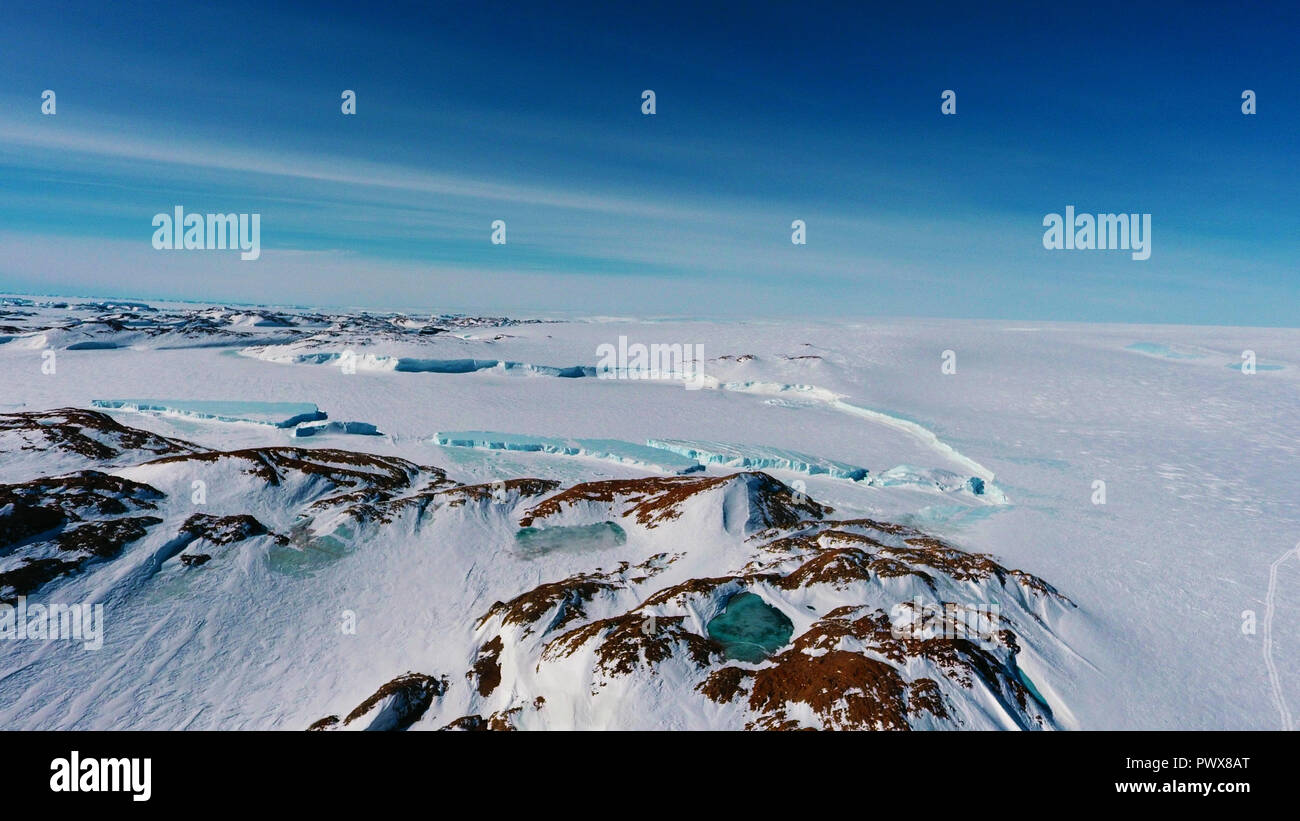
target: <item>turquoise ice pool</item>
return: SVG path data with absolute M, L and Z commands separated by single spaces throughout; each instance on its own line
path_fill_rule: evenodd
M 789 618 L 755 594 L 743 592 L 734 596 L 728 601 L 724 611 L 708 623 L 707 630 L 710 637 L 723 646 L 728 658 L 750 662 L 762 661 L 788 642 L 793 634 L 793 624 Z

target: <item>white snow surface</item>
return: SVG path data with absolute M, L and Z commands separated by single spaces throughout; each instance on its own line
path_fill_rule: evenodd
M 335 448 L 399 457 L 467 484 L 527 476 L 573 482 L 675 474 L 674 464 L 612 460 L 588 447 L 573 454 L 440 446 L 432 438 L 440 431 L 513 431 L 563 439 L 732 443 L 760 452 L 805 454 L 870 471 L 866 482 L 770 463 L 771 475 L 834 507 L 836 515 L 900 522 L 1043 578 L 1078 606 L 1040 613 L 1019 663 L 1064 729 L 1272 729 L 1280 727 L 1279 703 L 1300 706 L 1300 559 L 1275 566 L 1270 659 L 1262 641 L 1271 566 L 1300 540 L 1300 330 L 929 320 L 707 322 L 614 320 L 510 324 L 444 319 L 447 332 L 414 335 L 438 318 L 372 317 L 354 334 L 345 315 L 287 309 L 210 309 L 220 330 L 178 345 L 178 331 L 96 330 L 93 315 L 122 307 L 53 309 L 43 297 L 0 323 L 30 325 L 28 332 L 0 336 L 0 414 L 92 405 L 100 397 L 165 396 L 176 402 L 311 402 L 335 419 L 364 420 L 383 435 L 291 439 L 271 425 L 222 425 L 174 414 L 111 413 L 121 423 L 217 450 L 272 446 Z M 478 704 L 463 676 L 484 634 L 475 621 L 491 607 L 543 583 L 668 553 L 685 554 L 654 580 L 657 586 L 736 572 L 754 552 L 727 527 L 726 502 L 695 505 L 662 530 L 629 527 L 627 543 L 595 553 L 567 551 L 524 559 L 514 547 L 515 518 L 530 502 L 512 501 L 501 515 L 469 504 L 451 516 L 395 519 L 333 557 L 292 574 L 271 566 L 272 538 L 248 538 L 202 568 L 184 568 L 164 550 L 176 533 L 161 526 L 114 558 L 43 588 L 42 601 L 106 603 L 105 648 L 90 652 L 63 642 L 0 641 L 0 728 L 300 729 L 326 715 L 344 716 L 385 682 L 408 671 L 447 676 L 451 686 L 415 728 L 435 728 L 461 715 L 490 712 L 545 690 L 549 705 L 521 723 L 541 727 L 731 727 L 736 715 L 679 687 L 692 673 L 672 660 L 654 680 L 631 678 L 589 698 L 582 654 L 537 667 L 521 638 L 503 658 L 503 679 L 517 690 Z M 272 494 L 234 461 L 101 466 L 169 494 L 157 514 L 169 523 L 191 515 L 251 513 L 275 532 L 292 532 L 300 512 L 323 493 L 318 477 L 303 473 Z M 602 346 L 622 335 L 635 342 L 702 344 L 709 390 L 686 390 L 681 382 L 587 378 Z M 80 469 L 75 457 L 7 446 L 0 454 L 0 483 Z M 772 590 L 770 600 L 801 629 L 840 600 L 833 590 L 795 599 Z M 969 726 L 1016 726 L 991 696 L 972 692 L 963 708 Z M 626 592 L 591 603 L 593 619 L 627 608 Z M 1272 367 L 1246 375 L 1236 366 L 1249 348 Z M 590 512 L 574 510 L 549 524 L 587 524 Z M 713 613 L 681 612 L 697 634 Z M 945 349 L 957 352 L 956 374 L 940 371 Z M 193 480 L 206 481 L 206 503 L 192 504 Z M 45 350 L 56 352 L 57 370 L 44 372 Z M 351 373 L 339 365 L 344 350 L 358 367 Z M 997 494 L 970 491 L 973 476 Z M 711 464 L 701 476 L 735 472 Z M 159 305 L 169 316 L 195 308 Z M 317 520 L 317 537 L 335 525 Z M 355 617 L 355 636 L 339 627 Z

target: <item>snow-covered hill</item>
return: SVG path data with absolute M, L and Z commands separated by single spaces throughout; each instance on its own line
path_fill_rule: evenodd
M 0 609 L 0 726 L 19 728 L 425 729 L 886 727 L 890 728 L 1276 728 L 1280 703 L 1300 699 L 1300 558 L 1287 559 L 1300 534 L 1297 333 L 1283 330 L 1080 326 L 900 321 L 870 323 L 522 322 L 497 318 L 399 316 L 296 309 L 4 300 L 0 314 L 0 601 L 31 604 L 103 603 L 103 647 L 7 637 Z M 706 362 L 698 391 L 667 381 L 595 376 L 598 348 L 620 339 L 702 345 Z M 1232 367 L 1246 349 L 1259 353 L 1256 373 Z M 1274 614 L 1268 658 L 1260 635 L 1266 612 Z M 942 370 L 945 350 L 957 353 L 955 374 Z
M 1016 659 L 1028 642 L 1048 656 L 1060 652 L 1049 622 L 1070 602 L 1041 580 L 903 527 L 866 519 L 833 520 L 830 509 L 763 473 L 605 480 L 571 485 L 522 477 L 485 485 L 451 483 L 442 470 L 399 459 L 333 449 L 263 448 L 225 452 L 168 442 L 178 452 L 107 474 L 90 470 L 0 487 L 1 597 L 37 599 L 75 586 L 113 603 L 109 629 L 150 632 L 139 620 L 167 597 L 175 610 L 216 614 L 232 584 L 262 586 L 272 626 L 297 596 L 319 596 L 318 576 L 403 572 L 390 563 L 401 554 L 431 553 L 442 580 L 428 579 L 432 596 L 473 568 L 483 548 L 535 533 L 559 534 L 548 543 L 585 571 L 533 585 L 530 555 L 495 558 L 496 584 L 508 597 L 442 626 L 445 641 L 471 663 L 464 669 L 399 671 L 368 699 L 356 683 L 339 692 L 315 692 L 306 703 L 322 706 L 355 697 L 356 709 L 312 722 L 315 727 L 393 728 L 406 726 L 570 728 L 682 726 L 901 729 L 911 727 L 1052 727 L 1052 709 L 1032 691 Z M 730 656 L 709 628 L 743 594 L 756 595 L 790 624 L 792 635 L 758 658 Z M 228 648 L 166 669 L 187 688 L 142 711 L 148 724 L 201 705 L 203 683 L 222 675 Z M 1002 608 L 993 622 L 976 630 L 924 636 L 924 607 L 978 609 L 993 600 Z M 86 666 L 38 650 L 20 677 L 88 676 Z M 129 694 L 115 688 L 148 685 L 127 675 L 104 682 L 95 670 L 73 692 L 115 702 Z M 616 527 L 626 541 L 584 549 L 592 525 Z M 418 603 L 373 595 L 354 606 L 404 611 Z M 95 659 L 112 660 L 123 648 L 110 637 Z M 167 655 L 180 651 L 173 636 L 158 636 Z M 73 425 L 74 411 L 39 415 Z M 197 501 L 190 490 L 198 482 L 213 494 Z M 95 413 L 80 418 L 105 426 Z

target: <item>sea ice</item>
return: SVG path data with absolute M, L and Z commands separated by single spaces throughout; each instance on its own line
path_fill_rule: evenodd
M 743 468 L 787 470 L 812 475 L 822 475 L 858 481 L 866 477 L 868 472 L 865 468 L 779 448 L 733 444 L 729 443 L 671 439 L 649 439 L 646 446 L 672 452 L 701 463 Z
M 878 487 L 893 487 L 906 486 L 928 488 L 947 493 L 960 493 L 981 498 L 989 503 L 1001 505 L 1008 503 L 1008 498 L 995 484 L 980 477 L 965 477 L 949 471 L 938 469 L 924 469 L 908 465 L 899 465 L 882 472 L 870 478 L 868 484 Z
M 432 439 L 436 445 L 510 451 L 533 452 L 594 458 L 674 473 L 691 472 L 702 468 L 698 461 L 664 450 L 615 439 L 572 439 L 479 431 L 437 432 Z
M 293 429 L 293 436 L 298 437 L 307 437 L 327 433 L 336 433 L 360 435 L 380 435 L 380 432 L 375 425 L 363 422 L 347 421 L 327 421 L 320 420 L 302 423 Z
M 144 413 L 153 413 L 224 422 L 244 422 L 284 428 L 291 428 L 302 423 L 325 419 L 327 415 L 312 403 L 233 401 L 126 399 L 96 399 L 91 402 L 92 407 Z

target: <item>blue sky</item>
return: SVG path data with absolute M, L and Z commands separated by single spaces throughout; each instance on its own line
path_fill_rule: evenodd
M 225 3 L 219 11 L 194 4 L 7 4 L 0 46 L 0 291 L 526 313 L 854 316 L 897 315 L 1300 326 L 1300 205 L 1297 13 L 1281 7 L 1235 11 L 1191 4 L 974 4 L 766 4 L 715 10 L 695 4 L 549 4 L 545 11 L 489 2 L 389 7 Z M 260 212 L 263 256 L 253 263 L 221 251 L 166 252 L 151 248 L 152 217 L 179 205 L 193 212 Z M 1139 262 L 1122 252 L 1044 250 L 1042 218 L 1069 205 L 1081 211 L 1152 213 L 1152 257 Z M 1240 113 L 1242 89 L 1258 93 L 1258 115 Z M 957 115 L 940 115 L 942 90 L 957 91 Z M 808 245 L 789 242 L 793 219 L 808 223 Z M 357 116 L 340 113 L 342 89 L 357 92 Z M 57 92 L 57 115 L 40 114 L 41 91 Z M 641 90 L 656 90 L 657 114 L 641 115 Z M 506 246 L 488 241 L 494 219 L 508 223 Z

